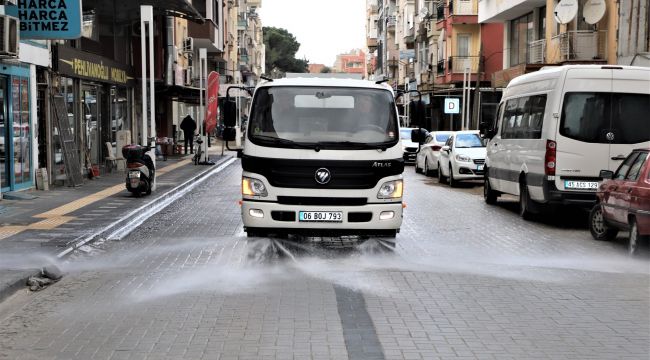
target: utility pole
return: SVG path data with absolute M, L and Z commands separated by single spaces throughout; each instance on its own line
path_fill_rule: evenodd
M 472 119 L 471 124 L 476 126 L 472 127 L 476 130 L 479 126 L 480 110 L 480 82 L 482 78 L 483 72 L 483 68 L 484 64 L 482 57 L 482 42 L 479 48 L 477 74 L 474 99 Z

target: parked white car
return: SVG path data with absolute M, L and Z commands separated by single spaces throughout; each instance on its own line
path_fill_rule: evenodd
M 460 131 L 452 134 L 441 149 L 438 164 L 438 177 L 441 184 L 448 181 L 451 187 L 457 186 L 459 181 L 464 180 L 468 180 L 483 179 L 486 153 L 485 143 L 478 131 Z
M 417 174 L 421 172 L 428 176 L 433 176 L 437 175 L 439 158 L 442 147 L 453 133 L 450 131 L 434 131 L 427 135 L 417 155 L 416 159 L 415 170 Z

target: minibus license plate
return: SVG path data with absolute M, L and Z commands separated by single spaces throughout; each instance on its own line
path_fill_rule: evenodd
M 598 182 L 586 181 L 579 181 L 565 180 L 565 188 L 570 189 L 579 189 L 594 190 L 598 189 L 599 184 Z
M 342 212 L 328 211 L 299 211 L 299 221 L 304 222 L 342 222 Z

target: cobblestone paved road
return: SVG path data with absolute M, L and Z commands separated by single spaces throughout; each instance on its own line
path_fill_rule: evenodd
M 296 245 L 290 241 L 271 239 L 247 240 L 243 232 L 238 208 L 240 169 L 237 163 L 207 181 L 183 199 L 159 213 L 122 241 L 95 244 L 63 264 L 68 276 L 55 285 L 39 293 L 22 292 L 0 305 L 0 359 L 457 359 L 647 359 L 650 355 L 650 270 L 647 251 L 636 259 L 626 257 L 623 242 L 605 243 L 593 241 L 583 224 L 585 216 L 573 210 L 540 222 L 524 222 L 517 217 L 513 202 L 504 201 L 494 208 L 484 204 L 477 186 L 451 189 L 406 169 L 406 217 L 394 252 L 385 252 L 375 239 L 353 249 L 325 245 L 321 242 Z

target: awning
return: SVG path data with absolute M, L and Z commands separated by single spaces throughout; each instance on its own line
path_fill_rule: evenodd
M 154 15 L 160 15 L 175 16 L 204 24 L 205 20 L 198 11 L 188 0 L 118 0 L 114 1 L 98 0 L 83 0 L 83 10 L 94 9 L 97 14 L 102 16 L 115 17 L 116 23 L 124 23 L 136 21 L 140 19 L 140 5 L 152 5 L 154 10 Z
M 168 98 L 172 98 L 176 100 L 176 101 L 195 104 L 199 105 L 200 90 L 199 88 L 174 85 L 172 86 L 156 87 L 156 96 L 164 96 Z

